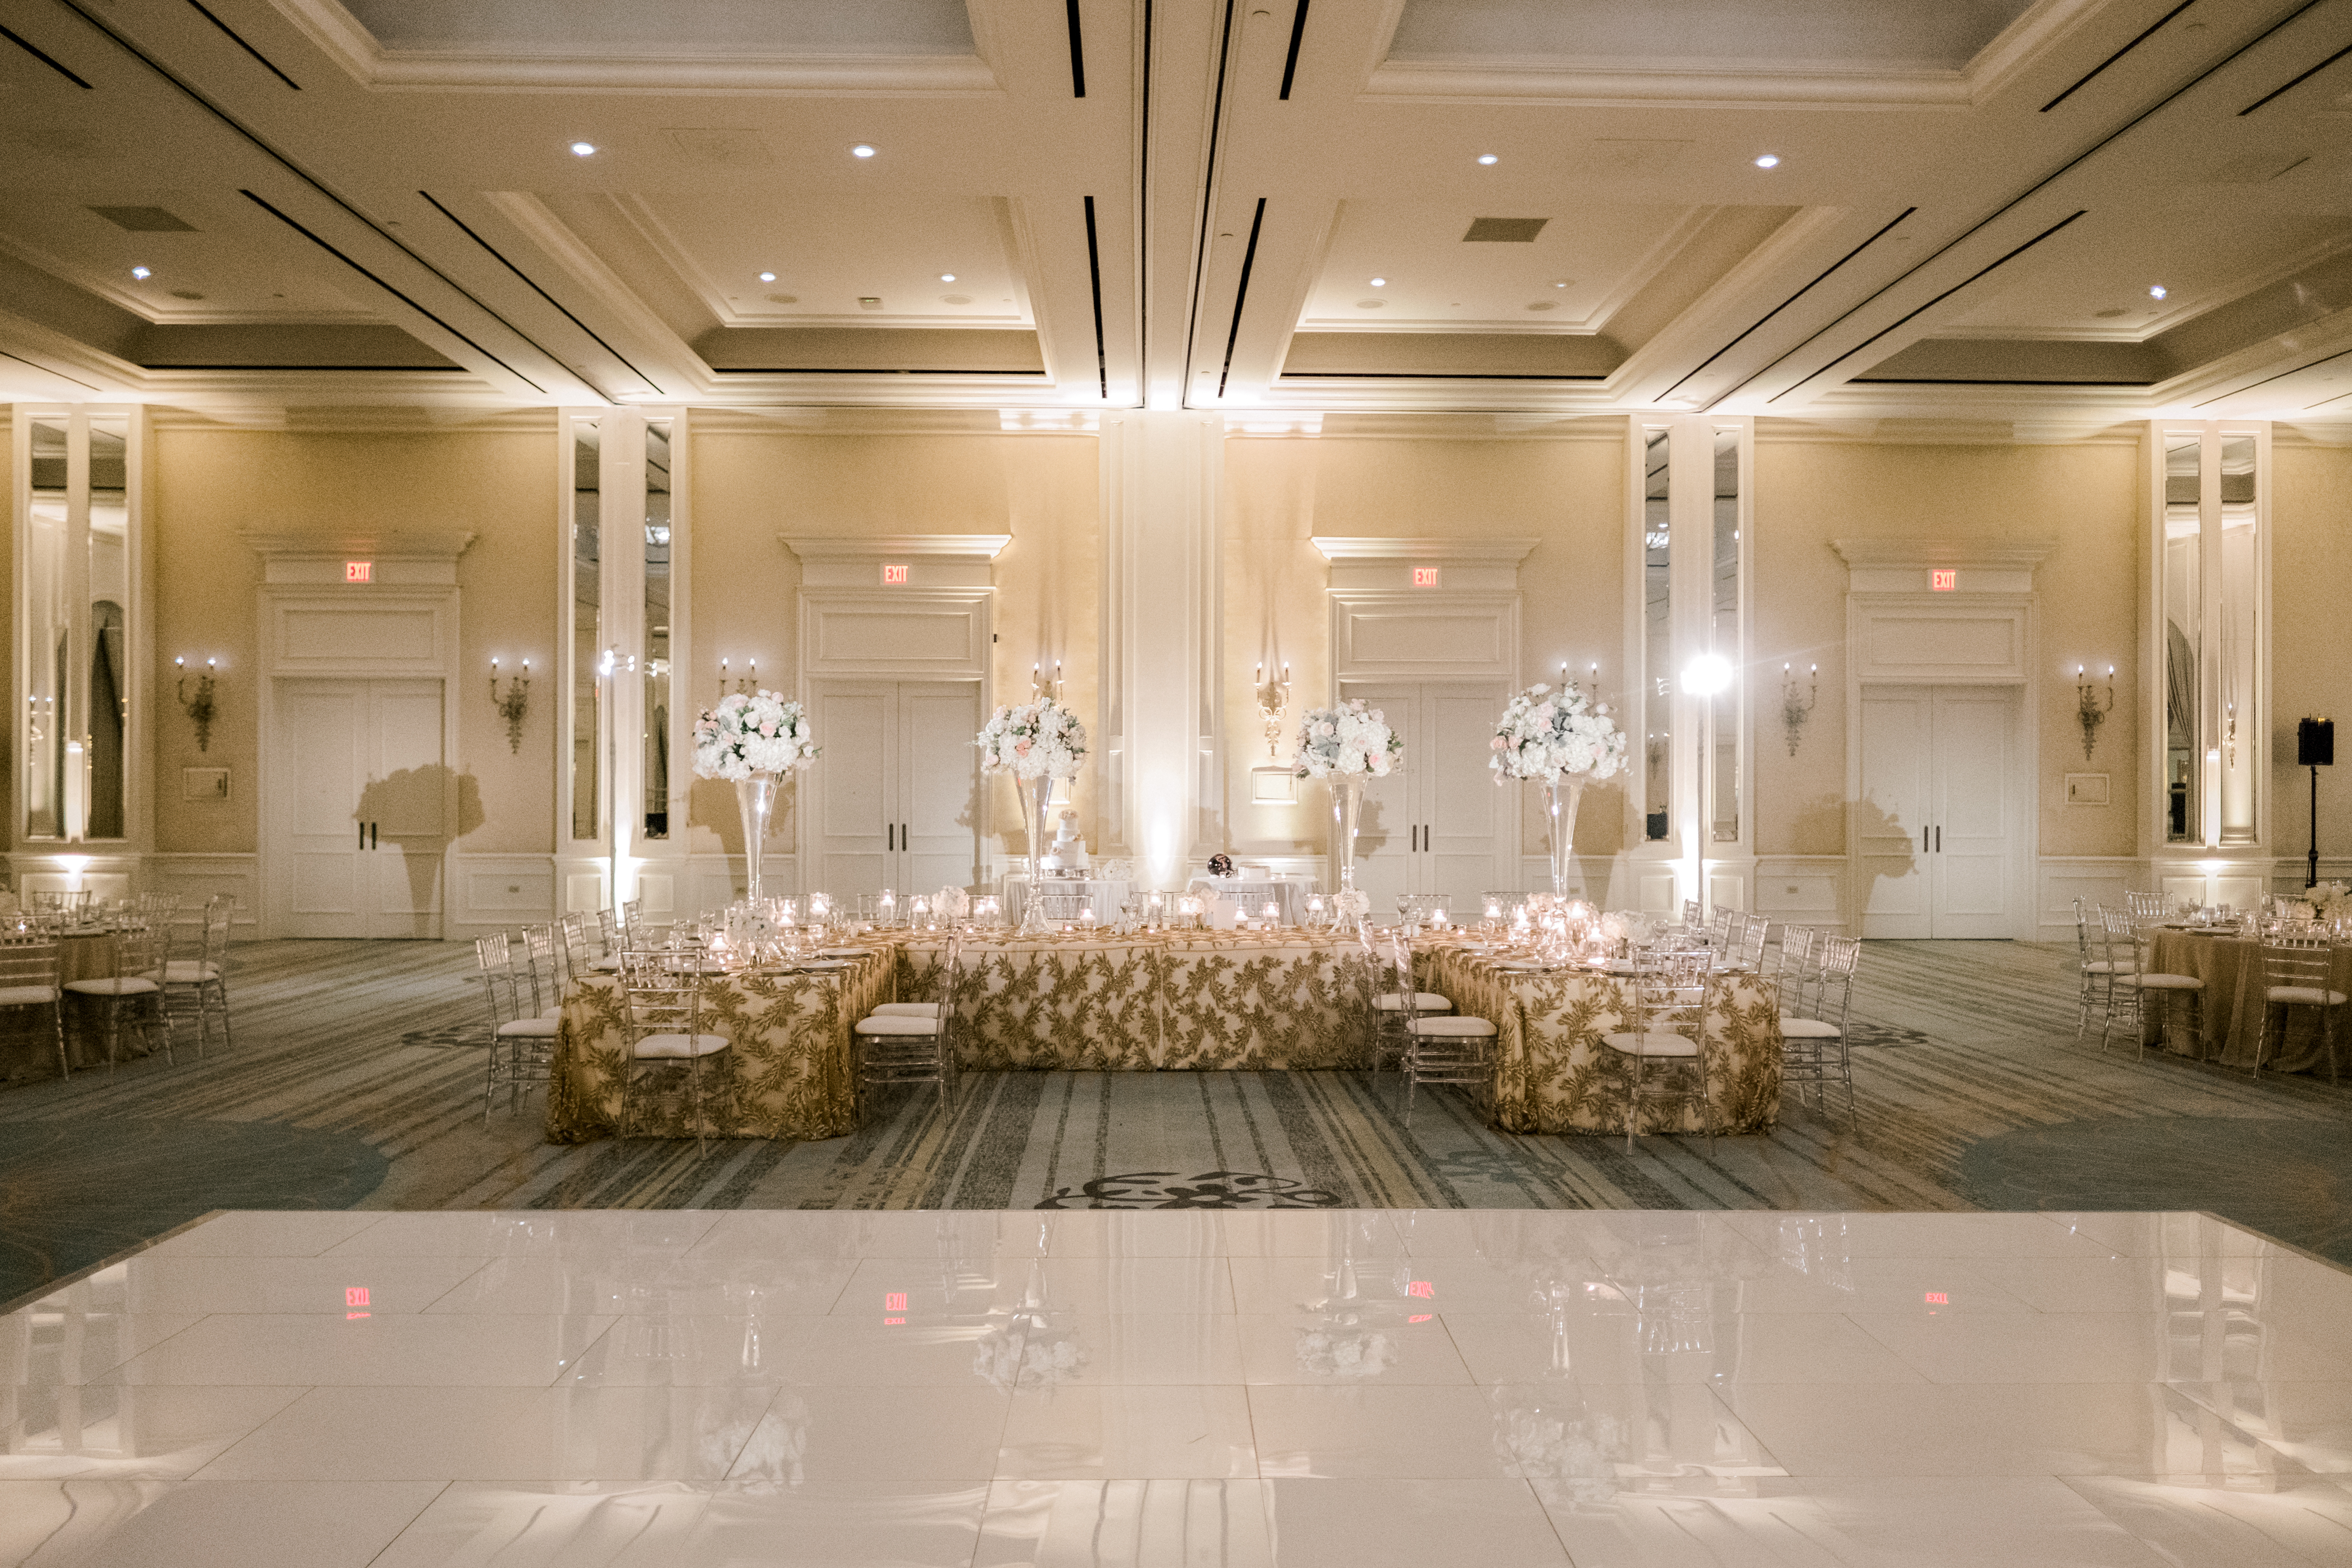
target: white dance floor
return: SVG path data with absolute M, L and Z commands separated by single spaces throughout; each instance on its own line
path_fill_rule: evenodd
M 340 1568 L 447 1565 L 885 1564 L 1151 1568 L 1532 1568 L 1543 1564 L 2341 1564 L 2352 1560 L 2352 1275 L 2198 1215 L 1827 1215 L 1585 1212 L 933 1213 L 595 1211 L 551 1213 L 236 1213 L 205 1222 L 0 1321 L 6 1389 L 0 1477 L 0 1563 Z

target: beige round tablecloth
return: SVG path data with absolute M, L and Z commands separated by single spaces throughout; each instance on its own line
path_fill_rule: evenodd
M 2144 1026 L 2148 1041 L 2180 1054 L 2251 1070 L 2266 1011 L 2259 942 L 2248 938 L 2190 931 L 2158 930 L 2152 941 L 2151 973 L 2189 974 L 2204 981 L 2201 1029 L 2193 1032 L 2181 1023 L 2168 1029 L 2169 1039 L 2158 1042 L 2155 1007 L 2147 1008 Z M 2263 1048 L 2263 1067 L 2281 1070 L 2326 1072 L 2328 1067 L 2317 1010 L 2297 1006 L 2286 1016 L 2284 1034 Z M 2330 987 L 2352 995 L 2352 949 L 2339 948 L 2331 955 Z M 2335 1051 L 2340 1068 L 2352 1051 L 2352 1010 L 2336 1009 Z M 2277 1030 L 2279 1015 L 2273 1013 L 2273 1028 Z

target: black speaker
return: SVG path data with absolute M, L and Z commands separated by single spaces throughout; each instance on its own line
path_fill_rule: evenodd
M 2332 720 L 2322 718 L 2305 718 L 2299 721 L 2297 733 L 2297 758 L 2295 765 L 2301 767 L 2333 766 L 2334 726 Z

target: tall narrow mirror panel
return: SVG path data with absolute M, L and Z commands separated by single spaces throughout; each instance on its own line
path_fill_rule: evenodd
M 19 593 L 24 676 L 19 747 L 27 840 L 120 840 L 129 836 L 129 739 L 131 729 L 131 575 L 136 552 L 131 501 L 131 419 L 126 414 L 33 414 L 25 423 L 24 488 L 18 499 L 22 573 Z
M 646 511 L 644 531 L 644 626 L 641 790 L 643 800 L 642 837 L 650 840 L 666 839 L 669 833 L 671 638 L 673 608 L 672 556 L 671 426 L 667 420 L 651 420 L 646 428 Z
M 1710 681 L 1716 688 L 1708 702 L 1708 795 L 1711 839 L 1718 844 L 1740 839 L 1740 722 L 1744 689 L 1740 616 L 1741 597 L 1739 461 L 1740 436 L 1736 428 L 1715 433 L 1713 457 L 1712 559 L 1709 632 Z
M 2164 792 L 2166 841 L 2185 844 L 2202 838 L 2201 770 L 2199 760 L 2200 690 L 2198 662 L 2201 621 L 2201 536 L 2200 496 L 2200 437 L 2193 434 L 2167 437 L 2164 447 L 2161 584 L 2164 692 Z
M 66 837 L 67 735 L 72 710 L 72 548 L 77 530 L 72 520 L 68 431 L 65 422 L 34 421 L 29 428 L 29 494 L 23 553 L 26 681 L 26 708 L 20 753 L 24 759 L 26 833 L 35 839 Z
M 1654 842 L 1668 837 L 1671 794 L 1672 631 L 1669 434 L 1657 430 L 1644 443 L 1643 627 L 1644 657 L 1642 718 L 1644 733 L 1644 837 Z
M 2231 845 L 2253 843 L 2257 836 L 2258 696 L 2258 622 L 2261 598 L 2256 442 L 2251 436 L 2227 436 L 2219 441 L 2218 628 L 2212 663 L 2221 707 L 2221 841 Z
M 593 420 L 577 420 L 572 424 L 571 461 L 572 493 L 568 563 L 571 608 L 571 644 L 568 661 L 572 715 L 568 763 L 571 835 L 574 840 L 593 840 L 603 837 L 599 798 L 603 705 L 600 678 L 603 641 L 600 575 L 600 433 Z

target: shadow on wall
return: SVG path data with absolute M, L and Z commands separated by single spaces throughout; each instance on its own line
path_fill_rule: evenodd
M 1874 908 L 1877 883 L 1906 879 L 1919 869 L 1914 831 L 1869 797 L 1850 803 L 1835 796 L 1822 796 L 1801 808 L 1795 820 L 1797 854 L 1842 855 L 1848 853 L 1847 824 L 1851 821 L 1853 852 L 1859 868 L 1868 876 L 1868 884 L 1861 889 L 1857 914 Z
M 404 854 L 415 909 L 432 908 L 446 848 L 453 842 L 480 828 L 486 820 L 478 777 L 470 773 L 458 773 L 441 763 L 398 772 L 365 785 L 352 818 L 367 835 L 371 847 L 381 849 L 387 839 Z
M 691 826 L 709 828 L 719 837 L 721 852 L 733 858 L 744 855 L 741 814 L 734 784 L 725 779 L 695 778 L 688 793 L 688 821 Z M 795 840 L 797 814 L 805 771 L 787 773 L 771 816 L 763 854 L 789 853 Z

